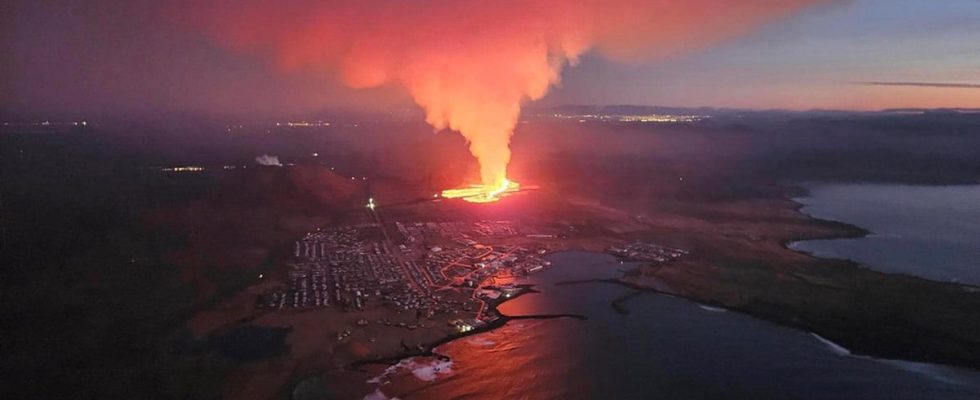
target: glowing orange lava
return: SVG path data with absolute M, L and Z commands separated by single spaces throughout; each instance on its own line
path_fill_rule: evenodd
M 559 83 L 562 70 L 590 52 L 628 62 L 665 58 L 690 50 L 698 50 L 746 32 L 760 24 L 830 0 L 529 0 L 492 2 L 484 0 L 418 0 L 414 1 L 298 0 L 290 1 L 244 0 L 229 8 L 226 1 L 173 1 L 193 25 L 204 30 L 232 49 L 270 56 L 285 70 L 334 73 L 346 84 L 356 89 L 389 86 L 403 89 L 425 112 L 425 119 L 434 129 L 460 132 L 480 167 L 480 185 L 445 191 L 442 196 L 486 204 L 518 189 L 518 185 L 505 179 L 511 156 L 510 142 L 521 115 L 522 104 L 543 98 L 552 86 Z
M 476 203 L 487 203 L 497 201 L 502 197 L 510 193 L 517 192 L 521 186 L 517 182 L 513 182 L 506 178 L 504 178 L 499 185 L 471 185 L 470 187 L 457 189 L 450 189 L 442 191 L 441 197 L 453 199 L 460 198 L 466 201 Z

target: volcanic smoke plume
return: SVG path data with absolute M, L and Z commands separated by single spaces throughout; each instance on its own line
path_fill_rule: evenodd
M 277 166 L 281 167 L 282 164 L 277 156 L 264 154 L 263 155 L 256 157 L 255 160 L 259 165 L 268 166 Z
M 431 0 L 272 1 L 248 0 L 236 2 L 190 3 L 183 10 L 189 10 L 191 22 L 212 34 L 221 43 L 256 54 L 271 56 L 285 69 L 325 70 L 337 73 L 346 84 L 359 88 L 392 85 L 403 87 L 425 111 L 427 121 L 437 129 L 448 128 L 460 132 L 468 141 L 470 150 L 480 163 L 482 185 L 490 191 L 506 186 L 506 169 L 510 159 L 509 142 L 523 102 L 540 98 L 559 80 L 562 67 L 573 63 L 586 51 L 595 50 L 608 57 L 623 60 L 654 59 L 696 49 L 742 33 L 766 21 L 787 15 L 823 0 Z

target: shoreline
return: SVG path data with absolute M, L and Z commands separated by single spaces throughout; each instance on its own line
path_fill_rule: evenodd
M 852 259 L 820 256 L 810 251 L 789 247 L 793 244 L 814 241 L 820 241 L 856 239 L 866 238 L 877 233 L 865 228 L 848 222 L 829 219 L 802 211 L 808 205 L 801 203 L 798 199 L 812 196 L 809 187 L 803 186 L 805 194 L 801 196 L 788 197 L 789 200 L 798 205 L 795 210 L 811 220 L 821 223 L 837 225 L 845 228 L 850 232 L 839 235 L 828 235 L 802 239 L 788 239 L 780 241 L 780 245 L 789 250 L 805 254 L 816 259 L 827 260 L 838 260 L 854 264 L 856 267 L 884 274 L 921 279 L 933 282 L 963 286 L 965 290 L 980 291 L 980 284 L 967 283 L 950 280 L 939 280 L 902 272 L 886 272 L 861 263 Z M 980 185 L 980 182 L 968 184 L 944 184 L 928 185 L 937 187 L 960 186 L 973 186 Z M 906 185 L 910 186 L 923 186 L 921 185 Z
M 958 332 L 962 336 L 957 337 L 919 327 L 909 333 L 908 337 L 885 330 L 877 330 L 872 321 L 854 322 L 868 329 L 866 333 L 861 328 L 836 326 L 826 319 L 807 317 L 807 309 L 787 304 L 784 309 L 774 309 L 764 304 L 727 304 L 708 295 L 671 287 L 671 283 L 656 276 L 665 265 L 658 265 L 653 273 L 654 282 L 630 280 L 631 275 L 645 278 L 644 271 L 649 266 L 639 265 L 618 279 L 608 279 L 600 281 L 618 284 L 637 290 L 678 297 L 703 305 L 742 313 L 760 319 L 805 332 L 819 335 L 847 349 L 853 356 L 864 356 L 880 360 L 915 362 L 980 371 L 980 335 Z M 851 260 L 824 258 L 790 248 L 788 244 L 799 241 L 857 238 L 865 237 L 872 232 L 861 227 L 844 222 L 816 218 L 802 211 L 805 205 L 797 201 L 788 192 L 783 195 L 792 205 L 792 210 L 811 224 L 831 228 L 834 232 L 804 237 L 784 237 L 777 241 L 783 250 L 806 255 L 812 262 L 800 265 L 801 274 L 810 269 L 831 268 L 833 273 L 846 275 L 839 278 L 825 278 L 821 280 L 802 278 L 803 285 L 836 290 L 852 290 L 843 279 L 861 279 L 880 286 L 912 287 L 948 299 L 955 293 L 967 294 L 980 292 L 980 287 L 971 284 L 937 281 L 907 274 L 881 272 Z M 931 334 L 931 340 L 920 342 L 911 338 L 918 332 Z M 890 317 L 899 326 L 910 323 L 901 314 Z M 761 268 L 774 274 L 779 264 L 762 264 Z M 963 347 L 971 350 L 974 354 L 961 354 L 952 349 Z M 921 347 L 912 351 L 907 346 L 914 342 Z M 837 317 L 844 318 L 857 311 L 850 310 Z M 960 298 L 964 302 L 978 302 L 978 299 Z M 916 317 L 915 311 L 908 311 L 908 316 Z M 874 337 L 885 333 L 893 333 L 886 337 Z M 842 287 L 834 286 L 834 282 L 841 282 Z M 968 346 L 967 340 L 974 344 Z
M 885 363 L 908 363 L 928 367 L 978 372 L 978 369 L 952 364 L 919 361 L 899 358 L 880 357 L 875 355 L 863 354 L 836 342 L 804 327 L 783 321 L 763 317 L 746 310 L 729 308 L 719 303 L 708 304 L 683 294 L 646 287 L 619 280 L 615 278 L 607 278 L 605 279 L 590 279 L 559 282 L 555 285 L 571 285 L 601 283 L 613 284 L 635 290 L 613 300 L 609 305 L 613 310 L 622 315 L 630 315 L 630 311 L 624 304 L 630 300 L 645 294 L 650 294 L 682 299 L 695 305 L 708 312 L 733 312 L 810 335 L 820 342 L 828 346 L 828 350 L 839 356 L 860 358 Z M 949 382 L 956 383 L 945 377 L 930 375 L 934 378 Z
M 755 319 L 759 319 L 780 327 L 786 327 L 811 337 L 817 342 L 827 347 L 827 351 L 836 356 L 867 360 L 887 365 L 916 374 L 921 375 L 929 379 L 951 385 L 967 387 L 973 387 L 968 374 L 976 372 L 976 370 L 958 367 L 945 364 L 920 362 L 901 359 L 883 358 L 859 354 L 844 346 L 811 331 L 798 327 L 790 326 L 781 322 L 762 318 L 747 312 L 725 308 L 716 308 L 683 295 L 646 288 L 633 286 L 616 278 L 602 278 L 562 281 L 554 283 L 552 285 L 569 285 L 599 283 L 610 283 L 635 289 L 612 300 L 609 305 L 615 312 L 624 315 L 631 314 L 626 304 L 631 300 L 645 294 L 652 293 L 669 297 L 680 298 L 709 312 L 720 312 L 733 311 Z M 435 357 L 435 361 L 453 361 L 452 357 L 433 351 L 428 356 Z M 395 365 L 404 360 L 412 358 L 411 356 L 393 360 L 388 366 Z M 471 335 L 467 334 L 446 340 L 443 344 L 460 338 L 464 338 Z M 471 334 L 484 333 L 500 326 L 494 326 Z M 531 319 L 539 316 L 526 316 Z M 415 361 L 425 363 L 431 361 Z
M 741 313 L 754 318 L 825 338 L 848 350 L 853 355 L 898 362 L 907 361 L 980 369 L 980 348 L 958 354 L 947 346 L 968 346 L 976 335 L 963 330 L 972 322 L 950 324 L 939 331 L 929 331 L 924 324 L 937 309 L 935 304 L 917 305 L 919 298 L 937 298 L 945 304 L 952 300 L 952 315 L 976 315 L 963 306 L 977 303 L 965 289 L 954 295 L 951 284 L 875 271 L 849 261 L 817 258 L 787 247 L 793 241 L 864 237 L 869 231 L 846 223 L 815 218 L 801 211 L 802 205 L 787 193 L 779 198 L 743 205 L 741 209 L 719 209 L 717 214 L 698 216 L 705 225 L 662 226 L 648 222 L 657 218 L 657 214 L 648 218 L 616 209 L 589 207 L 573 214 L 585 221 L 601 220 L 609 224 L 619 223 L 623 229 L 584 233 L 543 246 L 548 251 L 541 256 L 572 251 L 600 253 L 622 260 L 605 250 L 611 243 L 638 240 L 650 240 L 690 250 L 692 255 L 662 264 L 636 263 L 620 269 L 618 277 L 596 280 L 559 282 L 558 285 L 593 282 L 613 283 L 635 290 L 611 301 L 610 308 L 622 315 L 629 315 L 628 300 L 649 292 L 686 299 L 700 306 Z M 441 360 L 451 360 L 436 350 L 439 346 L 504 326 L 512 319 L 585 318 L 580 315 L 565 314 L 508 316 L 497 311 L 499 305 L 528 293 L 535 293 L 534 285 L 527 284 L 514 296 L 487 302 L 487 307 L 500 317 L 470 331 L 461 333 L 436 326 L 427 327 L 426 340 L 406 343 L 407 336 L 399 333 L 391 339 L 386 351 L 370 358 L 331 354 L 317 360 L 298 358 L 288 362 L 296 367 L 277 392 L 281 394 L 306 377 L 338 375 L 354 381 L 369 373 L 368 366 L 390 366 L 414 357 L 434 357 Z M 878 321 L 866 317 L 879 315 L 891 304 L 874 297 L 883 293 L 897 294 L 905 299 L 897 305 L 915 304 L 916 309 L 894 311 Z M 733 219 L 724 212 L 734 213 L 736 218 L 751 218 L 753 225 L 729 225 L 724 232 L 704 228 L 731 221 L 740 224 L 747 219 Z M 896 328 L 909 329 L 912 335 L 894 334 Z M 342 380 L 328 386 L 348 387 Z M 801 303 L 796 292 L 809 299 Z M 738 294 L 736 298 L 724 297 L 728 293 Z
M 520 315 L 512 316 L 501 313 L 496 309 L 499 305 L 518 298 L 526 294 L 539 293 L 532 284 L 518 285 L 522 290 L 513 296 L 488 303 L 488 307 L 501 317 L 484 325 L 467 332 L 447 336 L 427 344 L 420 344 L 421 349 L 406 351 L 398 355 L 377 359 L 356 360 L 346 367 L 352 371 L 365 372 L 361 367 L 368 365 L 386 365 L 390 366 L 409 358 L 416 357 L 436 357 L 440 359 L 449 359 L 449 357 L 435 352 L 437 347 L 457 340 L 491 331 L 504 326 L 509 322 L 514 320 L 535 319 L 540 320 L 566 318 L 586 320 L 586 316 L 575 314 L 556 314 Z
M 889 362 L 910 362 L 942 367 L 963 368 L 970 370 L 980 370 L 980 360 L 976 365 L 970 364 L 940 362 L 910 358 L 895 357 L 895 353 L 869 351 L 860 347 L 842 345 L 826 336 L 837 336 L 830 333 L 821 334 L 824 329 L 798 322 L 791 318 L 781 318 L 758 312 L 742 307 L 736 307 L 709 299 L 686 294 L 676 290 L 671 290 L 668 284 L 661 288 L 651 287 L 623 280 L 648 263 L 642 264 L 624 272 L 620 278 L 596 279 L 560 282 L 555 285 L 591 283 L 609 283 L 627 287 L 635 291 L 613 300 L 610 306 L 621 315 L 630 315 L 630 311 L 624 304 L 631 299 L 646 293 L 678 297 L 696 304 L 720 310 L 737 312 L 755 318 L 820 337 L 847 351 L 849 356 L 860 357 Z M 779 246 L 788 251 L 804 254 L 820 262 L 829 262 L 843 263 L 849 267 L 880 275 L 886 279 L 890 277 L 900 277 L 933 284 L 958 286 L 966 289 L 980 289 L 972 285 L 934 281 L 915 276 L 877 271 L 850 260 L 831 259 L 813 256 L 806 252 L 790 248 L 789 244 L 800 241 L 817 240 L 850 239 L 865 237 L 873 232 L 861 227 L 845 222 L 818 218 L 801 211 L 807 205 L 795 200 L 796 196 L 786 193 L 783 198 L 793 204 L 792 210 L 805 218 L 808 222 L 834 231 L 822 235 L 783 238 L 778 241 Z M 393 365 L 403 360 L 417 356 L 448 357 L 433 351 L 437 347 L 455 340 L 490 331 L 503 326 L 511 320 L 522 319 L 576 318 L 574 315 L 550 315 L 508 316 L 498 312 L 499 319 L 465 334 L 448 336 L 426 345 L 424 351 L 410 351 L 397 356 L 374 360 L 358 360 L 348 366 L 362 372 L 361 366 L 376 364 L 385 365 Z M 581 245 L 574 245 L 547 252 L 547 255 L 572 251 L 586 251 L 609 255 L 620 261 L 623 258 Z M 492 306 L 495 311 L 498 305 L 528 293 L 534 293 L 533 285 L 528 285 L 527 290 L 522 290 L 520 294 L 511 298 L 496 302 Z M 805 195 L 809 195 L 809 189 L 804 187 Z

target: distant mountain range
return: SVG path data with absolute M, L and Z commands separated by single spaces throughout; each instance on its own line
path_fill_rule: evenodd
M 545 116 L 558 114 L 565 115 L 640 115 L 659 114 L 682 115 L 724 116 L 739 115 L 799 115 L 804 114 L 811 116 L 879 115 L 888 114 L 980 114 L 980 108 L 943 108 L 939 109 L 907 108 L 886 109 L 875 111 L 827 110 L 819 109 L 802 111 L 778 109 L 747 109 L 704 107 L 680 107 L 658 106 L 624 105 L 609 105 L 605 106 L 591 105 L 534 106 L 532 105 L 525 108 L 525 116 Z

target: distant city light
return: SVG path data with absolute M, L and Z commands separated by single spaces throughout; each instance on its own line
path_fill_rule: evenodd
M 176 167 L 169 167 L 161 168 L 161 171 L 168 172 L 199 172 L 204 170 L 204 168 L 199 166 L 178 166 Z
M 698 122 L 709 119 L 709 117 L 700 115 L 670 114 L 661 114 L 623 115 L 613 114 L 609 115 L 603 114 L 586 114 L 582 115 L 576 114 L 562 114 L 558 113 L 549 115 L 554 118 L 575 120 L 580 123 L 589 121 L 612 122 L 628 122 L 651 123 L 689 123 Z
M 326 121 L 318 120 L 319 121 L 307 122 L 309 121 L 289 122 L 276 122 L 275 126 L 279 127 L 283 126 L 290 127 L 327 127 L 331 126 L 331 123 Z
M 63 122 L 44 120 L 46 121 L 24 122 L 15 122 L 5 121 L 1 124 L 4 126 L 25 127 L 51 127 L 74 126 L 87 126 L 87 121 L 69 121 Z

